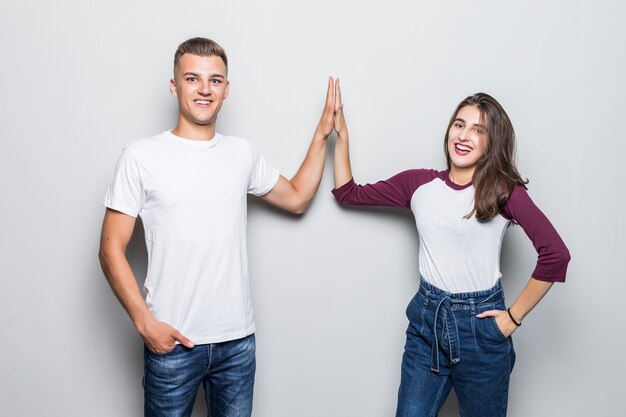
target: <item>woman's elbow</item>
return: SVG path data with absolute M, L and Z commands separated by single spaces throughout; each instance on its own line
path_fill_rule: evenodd
M 564 247 L 561 252 L 559 256 L 560 256 L 560 261 L 564 267 L 567 267 L 571 259 L 571 255 L 569 251 L 566 247 Z

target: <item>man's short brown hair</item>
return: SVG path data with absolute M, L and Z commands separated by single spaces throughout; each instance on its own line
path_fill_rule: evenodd
M 226 54 L 223 48 L 216 42 L 210 39 L 199 37 L 195 37 L 185 41 L 179 45 L 176 51 L 174 59 L 174 71 L 175 73 L 179 65 L 180 58 L 186 53 L 194 55 L 206 57 L 213 56 L 219 56 L 223 61 L 227 69 L 228 67 L 228 62 Z

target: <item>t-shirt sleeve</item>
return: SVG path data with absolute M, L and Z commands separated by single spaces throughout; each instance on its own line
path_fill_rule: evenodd
M 531 276 L 539 280 L 553 282 L 564 282 L 570 257 L 568 249 L 554 227 L 547 218 L 533 202 L 524 187 L 516 186 L 507 201 L 502 214 L 509 219 L 515 220 L 523 229 L 532 242 L 538 254 L 538 261 Z
M 415 191 L 418 187 L 434 178 L 434 171 L 421 169 L 406 170 L 388 179 L 371 184 L 359 185 L 352 179 L 347 183 L 331 191 L 338 202 L 343 205 L 359 205 L 382 206 L 409 208 L 412 196 Z
M 107 207 L 136 218 L 143 206 L 143 190 L 140 173 L 140 167 L 135 157 L 129 149 L 125 148 L 117 162 L 112 181 L 107 189 L 103 203 Z
M 250 145 L 252 161 L 252 167 L 248 184 L 247 192 L 256 196 L 261 196 L 268 193 L 276 184 L 279 178 L 279 171 L 270 164 L 265 157 L 258 152 L 252 145 Z

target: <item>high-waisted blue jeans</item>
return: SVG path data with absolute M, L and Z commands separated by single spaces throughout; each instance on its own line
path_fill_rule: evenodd
M 408 325 L 405 349 L 402 361 L 401 378 L 396 417 L 436 417 L 452 387 L 457 395 L 461 417 L 505 417 L 507 410 L 509 379 L 515 360 L 515 354 L 511 338 L 503 335 L 493 317 L 477 318 L 476 315 L 491 309 L 505 310 L 504 295 L 499 281 L 492 289 L 476 292 L 452 294 L 435 287 L 422 278 L 419 291 L 407 306 Z
M 172 351 L 162 354 L 153 353 L 144 347 L 144 412 L 146 417 L 182 417 L 191 415 L 197 391 L 202 382 L 204 389 L 208 415 L 212 417 L 250 417 L 252 408 L 253 389 L 256 363 L 255 356 L 255 336 L 251 335 L 241 339 L 219 343 L 198 345 L 190 349 L 178 343 Z

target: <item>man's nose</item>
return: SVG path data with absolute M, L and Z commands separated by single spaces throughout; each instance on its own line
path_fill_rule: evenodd
M 211 93 L 210 84 L 207 82 L 201 82 L 199 87 L 198 89 L 198 93 L 204 95 L 210 95 Z

